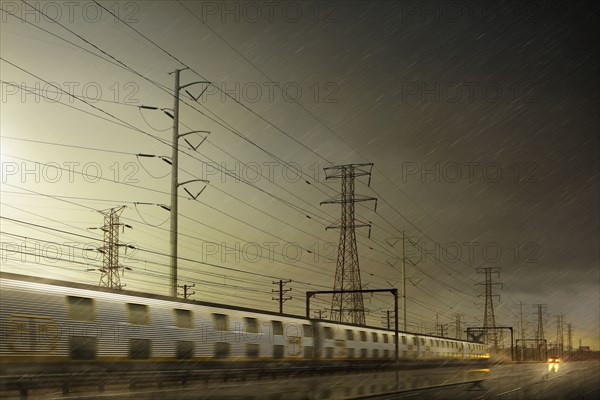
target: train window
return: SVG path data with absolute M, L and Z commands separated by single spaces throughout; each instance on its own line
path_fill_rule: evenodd
M 435 346 L 438 347 L 439 347 L 440 343 L 439 344 L 439 340 L 435 340 Z
M 259 344 L 250 344 L 250 343 L 246 345 L 246 353 L 247 357 L 251 359 L 255 359 L 258 358 L 259 352 Z
M 279 359 L 283 358 L 284 350 L 284 346 L 282 345 L 274 345 L 273 348 L 273 358 L 275 359 Z
M 141 325 L 145 325 L 149 324 L 150 320 L 149 316 L 148 307 L 147 305 L 131 303 L 127 303 L 128 311 L 128 321 L 130 324 Z
M 385 349 L 383 355 L 385 359 L 390 358 L 389 355 L 389 350 Z
M 226 358 L 229 356 L 230 350 L 230 344 L 226 342 L 216 342 L 215 345 L 214 352 L 215 358 L 221 359 Z
M 303 333 L 304 337 L 313 337 L 313 329 L 312 325 L 306 324 L 304 324 L 303 327 Z
M 430 345 L 431 346 L 433 346 L 433 339 L 429 339 Z
M 97 344 L 97 337 L 79 336 L 70 336 L 70 355 L 71 359 L 87 360 L 96 358 Z
M 374 343 L 378 343 L 378 334 L 376 332 L 372 332 L 372 342 Z
M 273 336 L 274 335 L 278 335 L 282 336 L 283 334 L 283 325 L 281 321 L 272 321 Z
M 388 335 L 386 334 L 381 335 L 383 336 L 383 341 L 384 343 L 388 343 L 389 341 Z
M 379 354 L 378 349 L 374 349 L 373 352 L 373 358 L 379 358 Z
M 246 317 L 245 319 L 244 317 L 244 329 L 246 333 L 258 333 L 259 329 L 259 327 L 257 319 L 255 318 Z
M 418 345 L 418 339 L 417 337 L 413 337 L 413 345 Z
M 67 296 L 68 308 L 68 317 L 73 320 L 83 321 L 90 322 L 94 322 L 95 320 L 94 300 L 90 298 L 79 297 L 75 296 Z
M 367 358 L 367 349 L 363 348 L 364 349 L 361 349 L 360 357 L 363 358 Z
M 425 345 L 425 338 L 421 338 L 421 344 L 424 345 Z
M 346 339 L 349 340 L 353 341 L 354 339 L 354 332 L 351 330 L 347 329 L 346 332 Z
M 365 331 L 361 331 L 359 332 L 360 334 L 360 339 L 361 341 L 366 342 L 367 340 L 367 335 Z
M 129 354 L 129 359 L 150 359 L 151 347 L 150 340 L 146 339 L 134 339 L 130 339 Z
M 406 345 L 407 343 L 407 337 L 405 336 L 400 337 L 402 338 L 402 344 Z
M 176 358 L 179 359 L 190 359 L 193 357 L 194 353 L 194 342 L 190 341 L 177 341 L 176 344 Z
M 192 313 L 190 310 L 180 309 L 174 309 L 175 315 L 175 323 L 176 327 L 183 328 L 191 328 L 193 327 L 192 318 Z
M 227 331 L 229 323 L 228 325 L 229 320 L 228 316 L 224 314 L 214 313 L 212 314 L 213 318 L 214 327 L 215 331 Z
M 324 333 L 325 339 L 333 339 L 334 337 L 334 332 L 333 328 L 329 327 L 324 327 Z
M 347 357 L 350 358 L 354 358 L 354 348 L 348 348 L 347 351 Z
M 325 358 L 331 359 L 332 357 L 333 359 L 333 354 L 334 350 L 333 347 L 326 347 L 325 350 Z
M 313 346 L 304 346 L 304 357 L 305 359 L 312 358 L 313 356 Z

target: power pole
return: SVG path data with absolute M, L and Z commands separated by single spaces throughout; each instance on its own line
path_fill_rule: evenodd
M 521 346 L 521 355 L 520 360 L 523 361 L 524 359 L 525 329 L 525 328 L 523 320 L 523 303 L 521 302 L 519 303 L 520 311 L 520 326 Z
M 283 303 L 288 300 L 290 300 L 293 298 L 291 296 L 287 297 L 284 298 L 284 294 L 291 291 L 292 290 L 291 288 L 287 289 L 283 289 L 284 285 L 291 282 L 291 280 L 279 280 L 278 282 L 276 281 L 271 282 L 274 284 L 278 284 L 279 286 L 278 290 L 273 289 L 272 292 L 275 293 L 279 293 L 279 297 L 273 297 L 272 300 L 277 300 L 279 303 L 279 313 L 283 315 Z
M 383 311 L 383 317 L 382 315 L 383 320 L 382 323 L 387 329 L 391 329 L 392 323 L 394 319 L 394 316 L 393 311 L 388 310 L 384 310 L 386 311 Z
M 455 338 L 461 340 L 462 338 L 462 331 L 461 326 L 462 328 L 461 317 L 462 316 L 460 313 L 456 313 L 455 316 Z
M 404 230 L 402 232 L 402 283 L 403 287 L 402 291 L 403 311 L 403 323 L 404 331 L 407 331 L 407 319 L 406 296 L 406 250 L 405 241 L 406 239 Z
M 357 249 L 355 227 L 370 227 L 369 223 L 361 222 L 355 219 L 355 202 L 376 201 L 375 197 L 355 196 L 355 177 L 368 176 L 370 181 L 371 171 L 373 166 L 372 162 L 363 164 L 352 164 L 340 165 L 324 168 L 326 179 L 341 179 L 341 194 L 331 199 L 321 202 L 321 204 L 341 204 L 341 216 L 338 225 L 329 226 L 325 229 L 340 229 L 340 235 L 334 286 L 334 291 L 341 291 L 333 294 L 330 315 L 332 321 L 347 322 L 365 326 L 365 311 L 363 299 L 363 293 L 359 292 L 344 293 L 344 291 L 360 291 L 362 287 Z
M 103 227 L 90 229 L 99 229 L 103 231 L 104 238 L 102 247 L 98 248 L 98 251 L 103 254 L 103 264 L 101 268 L 97 269 L 88 269 L 85 271 L 92 271 L 96 270 L 101 272 L 99 286 L 115 289 L 122 289 L 120 270 L 122 275 L 125 269 L 132 270 L 129 267 L 123 266 L 119 263 L 119 248 L 123 246 L 133 248 L 133 246 L 127 246 L 119 243 L 119 228 L 133 228 L 129 225 L 120 223 L 120 217 L 126 206 L 121 206 L 98 212 L 104 215 L 104 222 Z
M 570 323 L 568 324 L 567 325 L 567 348 L 569 359 L 570 361 L 572 357 L 572 324 Z
M 178 243 L 178 186 L 195 181 L 200 181 L 208 183 L 208 181 L 197 179 L 191 180 L 180 184 L 178 181 L 178 171 L 179 139 L 189 134 L 203 131 L 195 131 L 179 134 L 179 95 L 181 90 L 189 86 L 200 83 L 207 84 L 211 82 L 201 81 L 194 82 L 181 86 L 180 83 L 180 72 L 188 67 L 181 69 L 177 69 L 170 74 L 175 74 L 174 93 L 173 122 L 172 140 L 171 173 L 171 184 L 170 225 L 170 260 L 171 280 L 170 284 L 172 297 L 177 297 L 178 282 L 177 277 Z M 195 196 L 192 196 L 195 200 L 200 193 Z M 189 96 L 196 100 L 193 96 Z
M 563 349 L 564 347 L 564 315 L 560 314 L 561 315 L 556 315 L 557 320 L 556 325 L 557 330 L 556 349 L 556 356 L 558 356 L 562 358 L 564 353 Z
M 189 285 L 185 284 L 183 285 L 178 285 L 178 287 L 183 289 L 183 297 L 186 299 L 190 296 L 194 295 L 196 291 L 188 292 L 188 289 L 196 287 L 195 286 L 195 284 Z M 178 295 L 180 295 L 179 292 Z
M 538 350 L 540 360 L 543 360 L 542 353 L 542 345 L 545 339 L 544 334 L 544 327 L 543 316 L 546 308 L 546 304 L 534 304 L 535 307 L 537 307 L 537 323 L 536 342 Z
M 402 236 L 397 238 L 395 237 L 387 239 L 386 242 L 393 248 L 400 240 L 402 244 L 401 272 L 402 286 L 402 299 L 403 321 L 403 330 L 408 332 L 407 325 L 408 327 L 407 316 L 407 302 L 406 281 L 410 279 L 406 275 L 406 264 L 407 260 L 414 268 L 419 262 L 414 262 L 407 256 L 406 251 L 406 240 L 410 243 L 419 248 L 421 248 L 418 244 L 414 242 L 406 235 L 405 231 L 402 231 Z M 389 265 L 393 268 L 398 259 L 399 258 L 393 258 L 387 261 L 388 265 Z M 389 261 L 394 261 L 393 263 Z M 417 285 L 413 283 L 415 286 Z
M 490 331 L 486 330 L 486 338 L 489 331 L 491 334 L 494 350 L 498 350 L 498 335 L 495 330 L 496 324 L 493 303 L 493 297 L 498 297 L 498 302 L 500 299 L 500 295 L 493 295 L 492 290 L 494 285 L 500 285 L 501 290 L 503 286 L 502 283 L 493 282 L 492 278 L 492 274 L 496 274 L 499 278 L 500 268 L 485 267 L 487 268 L 476 268 L 476 273 L 485 273 L 485 280 L 483 283 L 479 283 L 476 285 L 485 285 L 485 297 L 484 320 L 483 324 L 484 328 L 491 328 Z

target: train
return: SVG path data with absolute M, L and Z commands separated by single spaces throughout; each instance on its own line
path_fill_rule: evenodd
M 343 365 L 359 363 L 464 363 L 485 362 L 490 357 L 484 344 L 469 341 L 398 331 L 398 358 L 396 358 L 395 330 L 348 324 L 221 304 L 115 289 L 4 272 L 0 272 L 0 374 L 5 375 L 91 371 L 107 372 L 156 369 L 161 370 L 193 368 L 245 368 L 268 364 L 285 365 L 312 365 L 316 364 Z

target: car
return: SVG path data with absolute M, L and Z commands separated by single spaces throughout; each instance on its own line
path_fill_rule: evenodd
M 560 363 L 560 358 L 556 357 L 549 357 L 548 359 L 548 363 L 551 364 L 556 364 Z

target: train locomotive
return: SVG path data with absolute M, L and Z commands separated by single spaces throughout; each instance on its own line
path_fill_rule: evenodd
M 7 375 L 87 371 L 107 372 L 156 369 L 161 370 L 193 368 L 246 368 L 269 364 L 292 365 L 378 363 L 424 364 L 485 362 L 489 357 L 485 344 L 399 331 L 398 342 L 398 360 L 396 360 L 395 334 L 393 330 L 347 324 L 262 311 L 253 309 L 94 286 L 8 273 L 0 273 L 0 374 Z

